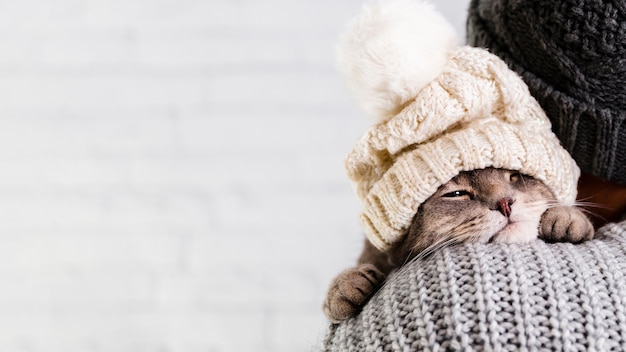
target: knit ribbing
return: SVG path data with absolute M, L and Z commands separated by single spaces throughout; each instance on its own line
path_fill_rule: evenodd
M 626 221 L 619 224 L 611 224 L 598 231 L 596 239 L 577 245 L 565 243 L 549 244 L 539 241 L 526 244 L 462 244 L 442 250 L 425 259 L 414 261 L 392 275 L 377 295 L 373 297 L 358 316 L 340 324 L 331 326 L 320 351 L 433 351 L 440 350 L 497 351 L 507 350 L 524 351 L 550 350 L 555 351 L 626 351 Z
M 623 122 L 626 117 L 626 60 L 626 5 L 620 1 L 528 1 L 472 0 L 468 11 L 467 32 L 467 44 L 485 48 L 502 58 L 527 83 L 531 93 L 541 105 L 553 124 L 553 129 L 565 147 L 572 155 L 582 170 L 604 179 L 626 184 L 626 127 Z

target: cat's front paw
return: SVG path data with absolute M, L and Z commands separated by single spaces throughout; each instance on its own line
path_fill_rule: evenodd
M 325 314 L 331 322 L 336 323 L 348 319 L 357 315 L 361 309 L 385 279 L 385 275 L 372 264 L 362 264 L 355 268 L 348 269 L 339 274 L 332 282 L 325 300 L 323 307 Z
M 543 213 L 539 229 L 540 238 L 550 242 L 566 242 L 579 243 L 593 238 L 594 234 L 594 229 L 592 224 L 588 218 L 577 208 L 569 206 L 559 206 L 550 208 Z

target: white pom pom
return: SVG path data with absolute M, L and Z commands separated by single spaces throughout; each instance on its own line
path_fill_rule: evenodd
M 457 45 L 457 37 L 454 29 L 430 4 L 420 0 L 384 0 L 365 5 L 361 13 L 350 25 L 347 32 L 342 38 L 339 48 L 339 68 L 347 78 L 349 84 L 356 93 L 358 103 L 364 111 L 382 123 L 401 110 L 405 104 L 417 96 L 420 89 L 433 80 L 442 72 L 450 53 Z

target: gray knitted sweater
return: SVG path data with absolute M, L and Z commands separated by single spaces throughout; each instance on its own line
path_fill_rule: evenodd
M 563 243 L 549 244 L 539 241 L 524 245 L 482 244 L 460 245 L 443 250 L 424 260 L 412 262 L 391 276 L 385 286 L 370 301 L 358 316 L 341 324 L 331 325 L 322 346 L 321 351 L 447 351 L 451 350 L 484 351 L 626 351 L 626 221 L 616 224 L 610 224 L 601 229 L 594 240 L 576 245 Z

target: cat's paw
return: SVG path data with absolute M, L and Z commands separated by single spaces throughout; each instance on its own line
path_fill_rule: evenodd
M 348 269 L 339 274 L 332 282 L 325 300 L 323 307 L 325 314 L 331 322 L 336 323 L 346 320 L 357 315 L 365 304 L 385 279 L 385 275 L 372 264 L 362 264 L 355 268 Z
M 541 218 L 539 229 L 540 238 L 550 242 L 566 242 L 579 243 L 593 238 L 594 234 L 594 229 L 592 224 L 588 218 L 577 208 L 568 206 L 558 206 L 549 209 L 544 212 Z

